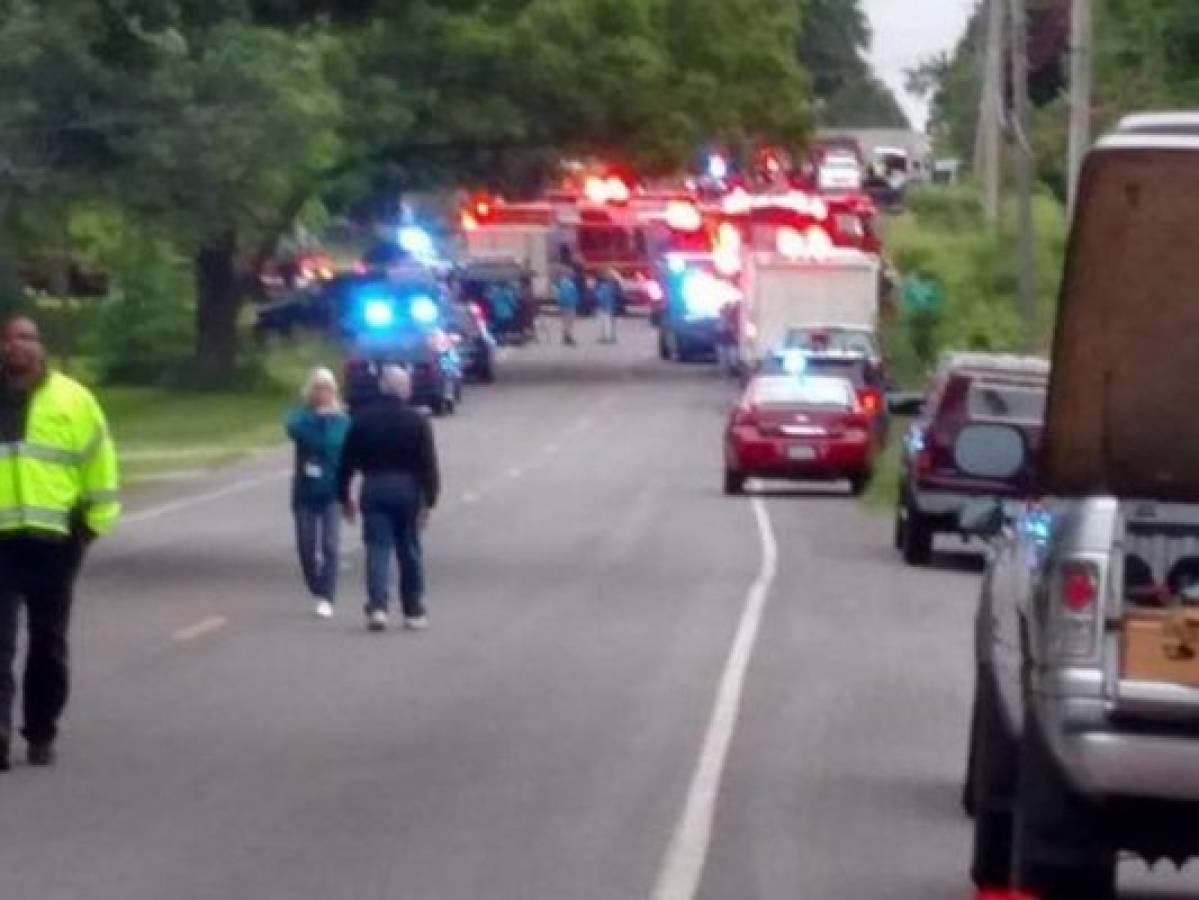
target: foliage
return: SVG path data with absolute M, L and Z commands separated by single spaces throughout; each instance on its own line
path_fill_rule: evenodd
M 123 245 L 111 260 L 117 281 L 117 290 L 104 305 L 94 348 L 100 377 L 108 383 L 141 385 L 177 383 L 186 370 L 192 338 L 192 313 L 195 298 L 187 270 L 165 245 L 136 236 Z
M 979 197 L 969 188 L 929 188 L 911 193 L 907 212 L 888 222 L 886 235 L 895 266 L 902 272 L 920 274 L 938 283 L 947 295 L 946 309 L 938 322 L 929 322 L 924 314 L 904 311 L 889 337 L 896 356 L 905 361 L 904 379 L 911 383 L 920 372 L 909 367 L 926 368 L 946 348 L 1003 351 L 1027 350 L 1030 330 L 1033 350 L 1047 353 L 1065 252 L 1066 232 L 1064 210 L 1047 192 L 1036 197 L 1034 209 L 1038 243 L 1037 267 L 1039 287 L 1036 318 L 1029 329 L 1018 301 L 1016 259 L 1010 248 L 1014 245 L 1014 209 L 1010 209 L 999 232 L 984 227 Z M 921 346 L 932 335 L 932 347 Z
M 891 90 L 877 78 L 863 56 L 870 48 L 872 36 L 868 20 L 859 0 L 801 0 L 802 30 L 798 45 L 798 55 L 805 68 L 812 74 L 814 92 L 822 107 L 822 123 L 834 127 L 911 127 Z

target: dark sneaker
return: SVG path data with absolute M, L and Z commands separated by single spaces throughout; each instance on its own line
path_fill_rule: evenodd
M 50 767 L 55 764 L 57 757 L 53 744 L 47 743 L 30 743 L 28 749 L 28 755 L 27 759 L 28 763 L 31 767 Z
M 11 759 L 10 754 L 11 748 L 8 736 L 0 733 L 0 772 L 8 772 L 11 768 Z

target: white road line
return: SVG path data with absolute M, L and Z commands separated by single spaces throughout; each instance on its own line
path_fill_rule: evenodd
M 210 492 L 180 499 L 126 515 L 121 521 L 122 525 L 134 525 L 154 520 L 247 491 L 259 486 L 283 479 L 289 475 L 289 470 L 280 470 L 267 475 L 244 479 Z
M 722 674 L 714 707 L 685 803 L 651 896 L 651 900 L 693 900 L 699 889 L 709 849 L 714 818 L 725 767 L 739 716 L 746 677 L 778 566 L 778 550 L 767 506 L 761 498 L 753 498 L 752 506 L 762 544 L 762 556 L 759 572 L 749 591 L 729 656 Z
M 176 642 L 189 642 L 220 630 L 228 625 L 228 620 L 222 616 L 213 616 L 204 619 L 192 625 L 175 632 L 172 639 Z

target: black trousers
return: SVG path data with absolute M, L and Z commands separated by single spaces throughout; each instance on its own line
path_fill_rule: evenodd
M 57 737 L 57 723 L 66 705 L 69 691 L 69 666 L 68 633 L 74 585 L 83 557 L 83 546 L 75 541 L 57 541 L 26 537 L 0 537 L 0 733 L 12 734 L 12 709 L 15 692 L 14 665 L 16 653 L 19 612 L 23 605 L 26 610 L 28 642 L 23 681 L 23 734 L 31 743 L 50 743 Z

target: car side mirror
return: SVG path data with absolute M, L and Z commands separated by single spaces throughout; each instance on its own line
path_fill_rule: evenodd
M 916 417 L 922 413 L 925 405 L 925 400 L 923 394 L 912 392 L 893 392 L 888 394 L 887 399 L 888 410 L 892 415 L 908 417 Z
M 963 534 L 988 540 L 997 536 L 1002 532 L 1005 521 L 1005 515 L 1002 503 L 993 499 L 985 498 L 971 501 L 959 512 L 959 529 Z

